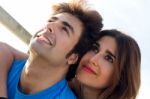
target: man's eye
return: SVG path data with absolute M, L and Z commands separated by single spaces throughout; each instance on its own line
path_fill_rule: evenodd
M 52 19 L 48 20 L 48 22 L 54 22 L 54 20 L 50 20 Z
M 111 63 L 115 62 L 114 61 L 113 58 L 109 55 L 107 55 L 106 54 L 105 59 Z
M 67 32 L 67 28 L 66 27 L 62 27 L 63 30 Z
M 62 31 L 63 29 L 69 36 L 69 32 L 67 28 L 66 27 L 62 27 Z

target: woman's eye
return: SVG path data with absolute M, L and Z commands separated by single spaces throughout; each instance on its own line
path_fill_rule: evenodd
M 113 63 L 114 62 L 112 57 L 110 55 L 106 55 L 105 58 L 105 59 L 111 63 Z
M 94 44 L 91 50 L 96 53 L 98 53 L 99 52 L 99 48 L 96 46 Z

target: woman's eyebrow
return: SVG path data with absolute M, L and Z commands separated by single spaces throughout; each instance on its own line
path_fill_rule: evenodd
M 111 51 L 107 50 L 107 53 L 110 55 L 115 59 L 116 59 L 116 57 Z

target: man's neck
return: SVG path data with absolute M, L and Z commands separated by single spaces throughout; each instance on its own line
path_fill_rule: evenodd
M 55 67 L 50 65 L 48 62 L 40 58 L 36 58 L 32 59 L 29 58 L 27 61 L 27 64 L 26 62 L 25 67 L 22 73 L 20 81 L 20 90 L 25 93 L 28 94 L 35 93 L 43 90 L 50 87 L 55 84 L 61 80 L 65 78 L 66 73 L 68 69 L 67 70 L 67 66 L 65 67 L 58 66 L 58 68 Z

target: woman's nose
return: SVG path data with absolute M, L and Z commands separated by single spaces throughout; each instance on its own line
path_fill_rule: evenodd
M 90 62 L 93 66 L 98 66 L 98 60 L 99 62 L 98 57 L 99 56 L 95 55 L 91 57 Z

